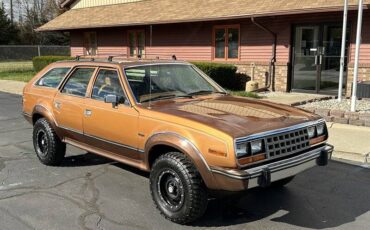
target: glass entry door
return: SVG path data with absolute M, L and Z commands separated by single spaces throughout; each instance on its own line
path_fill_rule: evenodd
M 307 90 L 311 91 L 316 90 L 318 70 L 317 65 L 318 60 L 319 44 L 319 36 L 320 26 L 300 26 L 296 28 L 295 33 L 293 61 L 293 89 Z
M 292 91 L 306 91 L 315 93 L 332 94 L 337 93 L 339 81 L 340 58 L 341 48 L 342 26 L 339 24 L 321 24 L 323 25 L 303 26 L 296 26 L 295 31 L 293 49 L 293 68 Z M 347 60 L 348 39 L 347 39 L 345 64 Z M 345 87 L 346 80 L 344 79 L 343 87 Z M 347 38 L 349 37 L 348 28 L 347 30 Z M 346 78 L 347 73 L 345 72 L 344 77 Z M 347 71 L 347 66 L 345 66 L 345 71 Z

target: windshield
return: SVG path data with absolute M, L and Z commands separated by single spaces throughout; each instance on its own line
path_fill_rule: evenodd
M 177 64 L 159 64 L 155 65 L 146 65 L 127 68 L 124 70 L 129 83 L 137 102 L 143 102 L 168 99 L 179 97 L 191 97 L 195 95 L 218 93 L 225 93 L 220 87 L 207 77 L 202 75 L 191 65 Z

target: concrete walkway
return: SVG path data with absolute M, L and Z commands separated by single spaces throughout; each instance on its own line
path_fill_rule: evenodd
M 315 101 L 315 100 L 327 98 L 331 98 L 332 97 L 327 95 L 311 94 L 301 93 L 297 93 L 291 92 L 293 93 L 275 92 L 267 92 L 265 93 L 258 93 L 259 96 L 263 97 L 262 100 L 265 100 L 277 103 L 285 104 L 294 106 L 300 104 L 304 101 Z
M 23 89 L 26 84 L 25 82 L 16 81 L 6 80 L 0 80 L 0 91 L 10 93 L 17 94 L 21 95 L 23 91 Z
M 333 157 L 335 158 L 363 163 L 370 162 L 370 158 L 367 157 L 370 152 L 370 127 L 364 127 L 333 123 L 328 122 L 329 138 L 329 143 L 335 146 L 335 151 Z

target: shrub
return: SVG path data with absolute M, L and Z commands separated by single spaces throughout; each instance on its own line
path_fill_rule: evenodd
M 258 95 L 259 94 L 253 92 L 239 91 L 229 91 L 230 94 L 234 96 L 247 97 L 255 98 L 259 99 L 262 98 L 262 97 Z
M 192 63 L 223 87 L 230 89 L 235 89 L 240 88 L 240 80 L 236 73 L 237 69 L 237 67 L 233 65 L 229 64 L 216 63 L 202 62 L 194 62 Z
M 33 61 L 33 66 L 35 71 L 39 72 L 40 71 L 48 65 L 52 63 L 57 61 L 68 60 L 74 60 L 75 58 L 68 56 L 37 56 L 39 57 L 34 57 L 32 61 Z

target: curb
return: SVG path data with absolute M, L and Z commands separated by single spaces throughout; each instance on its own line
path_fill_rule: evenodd
M 292 103 L 289 105 L 295 107 L 297 106 L 300 106 L 310 103 L 314 102 L 328 100 L 333 99 L 336 97 L 334 96 L 326 96 L 328 97 L 324 97 L 312 99 L 298 102 Z
M 370 166 L 370 145 L 367 140 L 367 136 L 370 136 L 370 128 L 368 127 L 348 125 L 349 124 L 342 124 L 330 122 L 327 122 L 327 126 L 329 131 L 329 143 L 333 144 L 335 147 L 332 157 L 343 160 L 356 162 Z
M 340 158 L 335 158 L 337 157 L 332 156 L 331 161 L 332 161 L 348 164 L 360 167 L 367 169 L 370 169 L 370 164 L 368 163 L 364 163 L 351 160 L 344 159 Z
M 370 166 L 370 161 L 369 163 L 368 157 L 369 156 L 358 153 L 353 153 L 338 151 L 334 151 L 332 155 L 333 158 L 336 159 L 340 160 L 351 161 Z

